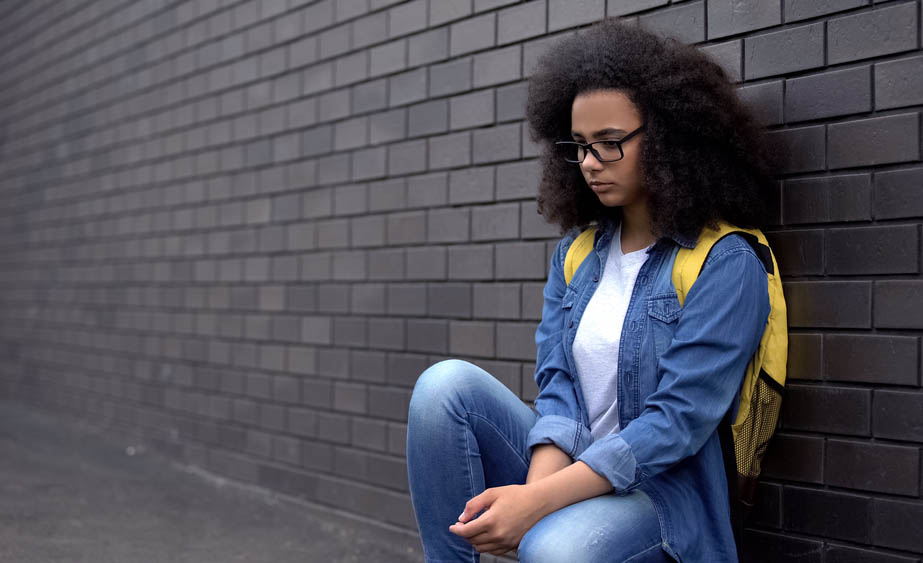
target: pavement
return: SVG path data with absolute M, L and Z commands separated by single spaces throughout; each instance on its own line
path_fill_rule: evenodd
M 155 452 L 118 442 L 98 429 L 69 417 L 9 400 L 0 401 L 0 562 L 136 563 L 321 562 L 347 563 L 352 562 L 400 563 L 423 561 L 419 541 L 414 535 L 349 517 L 335 511 L 227 480 L 176 463 Z

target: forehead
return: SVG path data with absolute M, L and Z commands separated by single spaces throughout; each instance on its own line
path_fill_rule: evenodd
M 581 94 L 575 97 L 572 105 L 571 118 L 571 128 L 573 132 L 586 136 L 606 128 L 620 129 L 624 131 L 631 131 L 641 125 L 641 114 L 635 105 L 624 92 L 617 90 L 601 90 Z

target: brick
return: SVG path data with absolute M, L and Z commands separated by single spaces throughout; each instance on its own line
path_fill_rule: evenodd
M 318 286 L 317 295 L 318 311 L 325 313 L 342 313 L 344 314 L 349 312 L 349 288 L 341 284 L 322 284 Z
M 448 28 L 442 27 L 414 35 L 408 38 L 408 60 L 409 66 L 413 67 L 430 63 L 445 59 L 448 55 Z
M 519 83 L 502 87 L 496 89 L 496 117 L 497 121 L 504 121 L 516 119 L 523 119 L 525 115 L 525 103 L 527 92 L 527 82 L 521 82 Z
M 923 168 L 914 168 L 910 169 L 882 172 L 874 174 L 873 210 L 875 219 L 890 219 L 923 216 Z
M 465 208 L 446 208 L 442 209 L 435 209 L 427 211 L 427 239 L 430 243 L 437 242 L 463 242 L 469 240 L 469 210 Z
M 421 243 L 426 240 L 426 212 L 418 211 L 407 212 L 394 213 L 387 215 L 387 240 L 389 245 L 401 245 Z
M 540 320 L 542 309 L 544 302 L 543 292 L 544 282 L 522 283 L 522 297 L 521 301 L 522 319 Z
M 319 376 L 336 379 L 345 379 L 349 377 L 348 358 L 348 349 L 320 348 L 317 352 L 317 371 Z
M 350 362 L 352 379 L 365 382 L 373 382 L 384 383 L 386 374 L 382 367 L 385 363 L 387 355 L 383 352 L 363 350 L 355 350 L 350 353 Z
M 579 26 L 600 20 L 605 16 L 605 0 L 548 0 L 548 31 L 552 32 L 568 28 Z
M 827 22 L 827 56 L 829 64 L 834 64 L 890 54 L 917 48 L 918 36 L 917 8 L 912 4 L 900 4 L 832 19 Z M 875 41 L 869 41 L 868 37 L 875 37 Z
M 386 147 L 376 147 L 353 151 L 353 164 L 352 173 L 350 179 L 354 181 L 367 180 L 384 177 L 386 175 L 387 155 L 387 151 Z
M 526 239 L 533 238 L 545 238 L 557 236 L 557 229 L 554 225 L 547 223 L 541 215 L 537 211 L 537 201 L 527 201 L 520 203 L 520 219 L 521 237 Z
M 870 429 L 871 394 L 869 390 L 840 387 L 812 386 L 794 384 L 787 385 L 782 410 L 782 422 L 786 430 L 796 429 L 820 432 L 869 436 Z M 841 415 L 848 412 L 848 417 Z
M 784 7 L 785 18 L 787 22 L 801 20 L 867 5 L 869 0 L 785 0 Z
M 824 545 L 821 541 L 809 540 L 778 534 L 750 529 L 745 529 L 743 536 L 741 560 L 756 563 L 765 563 L 785 561 L 798 561 L 802 563 L 822 563 Z
M 744 48 L 745 68 L 745 79 L 749 80 L 824 66 L 824 22 L 819 22 L 746 38 Z
M 360 49 L 368 46 L 388 39 L 388 14 L 385 12 L 379 12 L 355 20 L 350 23 L 352 40 L 351 49 Z
M 448 250 L 448 275 L 450 280 L 477 280 L 492 279 L 494 275 L 494 268 L 493 245 L 486 244 L 468 245 L 450 246 Z
M 302 325 L 301 332 L 303 342 L 311 344 L 328 344 L 332 343 L 332 325 L 331 318 L 326 316 L 304 316 L 302 319 Z
M 392 315 L 413 316 L 421 316 L 427 313 L 426 285 L 421 283 L 408 283 L 406 284 L 389 284 L 387 291 L 387 295 L 388 313 Z
M 383 109 L 387 106 L 387 81 L 383 79 L 368 82 L 352 87 L 352 103 L 354 112 L 361 113 Z
M 833 222 L 871 220 L 871 180 L 869 174 L 849 174 L 843 175 L 786 180 L 783 189 L 783 216 L 786 224 Z
M 766 134 L 766 138 L 773 149 L 771 167 L 778 173 L 784 173 L 806 172 L 825 169 L 826 163 L 825 126 L 820 125 L 783 130 L 773 131 Z
M 365 330 L 366 326 L 363 318 L 359 317 L 336 317 L 334 320 L 334 344 L 338 346 L 359 347 L 366 346 L 366 334 Z
M 794 122 L 871 111 L 871 77 L 869 65 L 845 70 L 831 71 L 813 75 L 786 80 L 785 111 L 786 122 Z
M 498 165 L 496 169 L 496 180 L 497 192 L 495 197 L 499 200 L 510 199 L 533 198 L 537 195 L 536 187 L 540 179 L 540 167 L 536 161 L 524 161 Z
M 306 406 L 320 408 L 330 408 L 332 405 L 332 382 L 325 380 L 309 378 L 302 381 L 302 401 Z M 320 418 L 320 414 L 318 414 L 318 421 Z
M 397 318 L 370 318 L 368 321 L 368 330 L 369 348 L 374 349 L 403 350 L 405 345 L 405 335 L 404 320 Z
M 476 207 L 472 209 L 471 223 L 472 241 L 519 238 L 519 206 L 515 203 L 507 203 Z
M 444 132 L 448 130 L 448 104 L 446 100 L 435 100 L 414 105 L 409 108 L 408 127 L 410 136 L 425 135 Z
M 496 262 L 497 268 L 496 273 L 497 279 L 544 279 L 547 274 L 547 262 L 545 254 L 544 242 L 517 242 L 515 243 L 501 243 L 496 245 Z
M 407 345 L 406 349 L 409 351 L 445 354 L 448 352 L 448 321 L 424 319 L 407 319 Z
M 454 130 L 475 127 L 494 123 L 494 94 L 492 90 L 480 91 L 454 97 L 449 100 L 450 108 L 450 128 Z
M 407 43 L 406 39 L 401 39 L 371 48 L 369 59 L 369 76 L 374 77 L 403 70 L 407 67 L 406 57 Z
M 784 490 L 784 526 L 786 530 L 830 538 L 846 539 L 859 542 L 868 542 L 870 501 L 869 497 L 826 491 L 821 491 L 799 487 L 786 486 Z
M 919 345 L 916 337 L 865 335 L 827 334 L 824 338 L 824 375 L 829 380 L 862 383 L 904 385 L 918 385 L 918 365 Z
M 471 18 L 452 24 L 450 28 L 450 56 L 454 57 L 460 55 L 494 46 L 496 33 L 496 13 L 489 13 L 484 15 Z
M 867 282 L 819 282 L 790 282 L 784 284 L 784 292 L 787 304 L 788 322 L 790 327 L 871 328 L 871 284 Z M 876 319 L 881 308 L 876 295 Z M 850 307 L 844 307 L 843 303 L 848 303 Z
M 916 112 L 898 115 L 873 118 L 828 125 L 828 163 L 831 168 L 841 168 L 920 160 L 919 117 Z M 861 139 L 863 150 L 856 151 L 856 141 Z
M 708 38 L 713 39 L 781 24 L 781 0 L 764 1 L 760 0 L 746 0 L 742 2 L 734 0 L 709 1 L 707 10 L 708 26 Z
M 334 409 L 354 413 L 364 413 L 367 409 L 367 387 L 363 384 L 340 382 L 334 382 Z
M 495 352 L 495 339 L 494 324 L 490 322 L 478 321 L 450 321 L 449 326 L 449 353 L 453 355 L 483 357 L 492 357 Z
M 412 390 L 406 389 L 383 388 L 375 386 L 370 386 L 369 393 L 370 415 L 377 417 L 404 422 L 406 421 L 410 398 Z
M 429 26 L 435 26 L 470 15 L 472 12 L 471 0 L 430 0 L 429 5 Z
M 743 44 L 742 40 L 734 40 L 718 44 L 701 46 L 701 50 L 705 53 L 726 72 L 730 81 L 739 83 L 742 79 L 742 58 Z
M 419 68 L 397 74 L 389 77 L 388 81 L 390 94 L 389 101 L 389 106 L 401 105 L 420 101 L 426 99 L 427 87 L 427 72 L 425 68 Z
M 501 10 L 498 14 L 498 43 L 502 45 L 545 34 L 547 24 L 546 11 L 546 0 L 535 0 Z
M 449 203 L 453 205 L 467 203 L 488 202 L 493 200 L 494 188 L 494 169 L 490 167 L 478 167 L 452 171 L 449 176 Z
M 923 432 L 923 394 L 914 392 L 876 390 L 873 406 L 873 436 L 878 437 L 918 442 Z
M 656 7 L 668 4 L 669 0 L 608 0 L 606 14 L 611 17 L 616 16 L 624 16 Z
M 296 435 L 307 437 L 314 437 L 316 430 L 316 412 L 309 409 L 299 408 L 290 408 L 288 411 L 288 430 Z
M 769 448 L 763 461 L 763 468 L 762 475 L 775 479 L 799 481 L 810 483 L 822 483 L 824 474 L 824 441 L 823 437 L 800 436 L 778 432 L 773 435 L 769 443 Z
M 920 243 L 917 225 L 906 226 L 836 229 L 827 230 L 825 250 L 828 273 L 840 275 L 857 274 L 884 274 L 919 273 Z M 857 260 L 856 256 L 861 256 L 862 260 Z
M 426 356 L 421 354 L 404 354 L 392 353 L 388 355 L 387 370 L 387 384 L 405 387 L 413 387 L 418 377 L 430 364 Z
M 918 56 L 892 61 L 875 63 L 874 70 L 875 104 L 876 109 L 886 109 L 923 104 L 923 56 Z
M 785 276 L 822 275 L 824 271 L 824 231 L 818 230 L 794 230 L 770 233 L 767 237 L 777 260 L 780 272 Z
M 442 280 L 446 279 L 446 259 L 447 253 L 445 247 L 417 247 L 407 249 L 406 254 L 407 259 L 406 270 L 408 279 L 421 280 Z
M 406 207 L 406 184 L 404 179 L 399 178 L 371 183 L 369 191 L 369 210 L 373 212 L 380 211 L 386 211 L 398 209 L 402 209 Z
M 385 451 L 387 446 L 387 423 L 383 421 L 360 418 L 354 418 L 352 421 L 352 444 L 362 448 L 380 451 Z
M 535 363 L 528 363 L 522 365 L 521 380 L 521 392 L 520 396 L 524 401 L 533 402 L 538 394 L 538 388 L 534 377 L 535 367 Z
M 832 544 L 828 544 L 825 554 L 825 563 L 916 563 L 917 559 L 874 551 L 846 546 Z
M 466 318 L 471 316 L 472 306 L 472 293 L 470 284 L 458 283 L 448 283 L 444 284 L 428 284 L 426 299 L 430 316 L 437 317 L 445 317 Z
M 453 94 L 470 90 L 472 86 L 472 60 L 469 56 L 429 67 L 429 96 L 433 97 Z
M 474 8 L 475 12 L 480 12 L 493 9 L 516 3 L 520 0 L 475 0 L 475 4 Z
M 692 2 L 686 2 L 675 7 L 659 10 L 651 13 L 639 16 L 639 25 L 659 35 L 674 38 L 683 43 L 692 44 L 701 42 L 705 40 L 705 1 Z
M 517 362 L 510 362 L 486 360 L 478 360 L 477 365 L 489 373 L 496 379 L 502 383 L 512 392 L 518 396 L 521 388 L 521 365 Z
M 475 55 L 473 59 L 473 79 L 474 87 L 478 88 L 495 85 L 521 79 L 521 69 L 522 49 L 520 45 L 514 45 L 506 48 L 493 50 Z
M 449 168 L 470 165 L 471 161 L 471 132 L 462 132 L 428 138 L 429 169 Z
M 411 33 L 423 30 L 427 27 L 427 0 L 415 0 L 410 2 L 398 5 L 388 10 L 388 25 L 390 37 L 394 37 Z
M 761 527 L 767 527 L 777 529 L 781 527 L 781 516 L 782 486 L 764 482 L 757 484 L 756 495 L 756 500 L 750 516 L 751 522 Z
M 405 262 L 403 249 L 387 249 L 378 251 L 370 251 L 368 255 L 368 266 L 369 278 L 373 280 L 399 280 L 404 279 L 405 271 Z
M 909 502 L 884 499 L 874 499 L 872 503 L 871 525 L 872 531 L 872 543 L 875 545 L 901 549 L 917 553 L 923 552 L 923 536 L 917 533 L 919 523 L 923 518 L 923 506 L 917 501 Z
M 388 151 L 389 163 L 388 167 L 390 174 L 398 175 L 424 171 L 427 160 L 427 143 L 425 139 L 416 140 L 393 144 L 389 146 Z
M 876 281 L 874 289 L 874 300 L 875 304 L 874 317 L 874 325 L 879 328 L 905 328 L 916 329 L 923 328 L 923 281 Z
M 520 151 L 521 141 L 521 126 L 517 123 L 506 125 L 501 125 L 486 129 L 478 129 L 473 132 L 473 162 L 478 163 L 485 163 L 506 160 L 519 159 L 521 155 Z
M 324 90 L 332 86 L 341 87 L 365 80 L 370 77 L 368 51 L 363 51 L 338 57 L 333 62 L 333 75 L 335 79 L 332 84 L 326 85 L 323 78 L 319 81 L 315 70 L 319 65 L 306 69 L 305 76 L 306 83 L 303 89 L 305 93 L 312 93 Z
M 409 207 L 429 207 L 445 205 L 448 199 L 448 175 L 443 172 L 416 176 L 407 179 L 407 203 Z
M 518 320 L 520 316 L 520 283 L 510 283 L 488 284 L 480 283 L 473 286 L 474 316 L 478 318 L 495 319 L 505 319 Z
M 350 289 L 350 309 L 352 313 L 359 314 L 385 314 L 385 285 L 380 283 L 365 283 L 363 284 L 354 284 Z
M 920 479 L 919 474 L 919 448 L 878 444 L 832 439 L 828 439 L 826 451 L 825 483 L 835 486 L 860 490 L 917 496 L 919 492 Z
M 504 359 L 534 361 L 536 357 L 536 351 L 534 339 L 535 327 L 533 323 L 520 323 L 498 322 L 496 327 L 497 343 L 497 354 L 498 358 Z
M 321 33 L 319 38 L 320 54 L 320 58 L 328 58 L 343 54 L 350 50 L 350 41 L 349 24 L 344 24 L 326 30 Z M 265 59 L 262 59 L 260 67 L 264 63 Z
M 368 2 L 365 0 L 338 0 L 336 3 L 336 20 L 337 22 L 356 17 L 365 14 L 368 10 Z
M 406 134 L 406 109 L 398 109 L 387 112 L 377 113 L 369 117 L 369 141 L 372 145 L 405 138 Z
M 339 414 L 322 412 L 318 412 L 317 417 L 317 435 L 324 440 L 337 443 L 348 444 L 350 427 L 349 422 L 349 417 Z M 313 457 L 308 455 L 308 451 L 305 451 L 305 460 L 306 462 Z M 320 458 L 314 461 L 323 465 L 327 465 Z M 312 455 L 317 455 L 321 451 L 312 451 Z M 332 463 L 332 450 L 330 450 L 331 460 Z

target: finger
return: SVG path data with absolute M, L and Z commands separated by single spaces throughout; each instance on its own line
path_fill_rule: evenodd
M 450 531 L 467 539 L 478 535 L 488 531 L 492 522 L 492 518 L 488 517 L 489 512 L 486 512 L 477 518 L 467 523 L 457 523 L 449 527 Z
M 480 512 L 492 504 L 496 496 L 495 489 L 489 488 L 480 494 L 470 499 L 466 504 L 463 511 L 458 518 L 459 521 L 465 523 L 471 519 Z
M 500 555 L 510 550 L 510 548 L 501 543 L 497 542 L 487 542 L 489 543 L 473 544 L 476 550 L 481 553 L 489 553 L 495 555 Z

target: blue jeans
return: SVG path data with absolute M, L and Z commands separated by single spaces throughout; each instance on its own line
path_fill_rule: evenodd
M 525 483 L 529 467 L 530 453 L 525 440 L 539 415 L 489 373 L 470 363 L 458 360 L 446 360 L 431 366 L 417 380 L 410 403 L 407 433 L 407 460 L 411 497 L 427 562 L 478 562 L 480 555 L 465 539 L 448 531 L 469 499 L 491 487 Z M 608 494 L 578 502 L 547 515 L 525 534 L 518 549 L 519 560 L 527 563 L 642 562 L 660 562 L 671 560 L 662 549 L 659 521 L 651 501 L 645 493 L 636 489 L 624 496 Z

